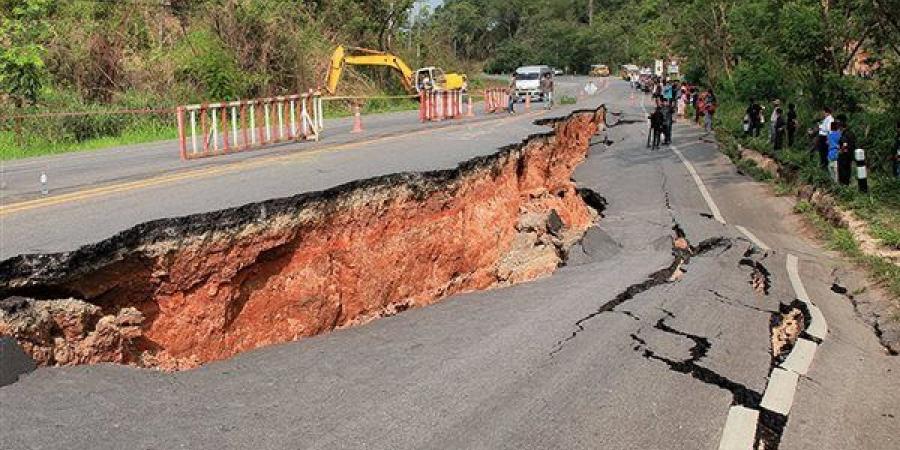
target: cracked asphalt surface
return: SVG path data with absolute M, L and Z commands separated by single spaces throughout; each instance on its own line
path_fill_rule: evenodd
M 784 268 L 788 251 L 799 256 L 806 289 L 828 318 L 830 335 L 821 347 L 807 377 L 802 378 L 779 448 L 796 449 L 897 448 L 900 425 L 900 362 L 883 352 L 870 328 L 856 316 L 848 300 L 831 290 L 831 270 L 844 264 L 800 237 L 802 226 L 791 214 L 788 199 L 768 197 L 763 186 L 739 175 L 711 144 L 697 140 L 702 132 L 690 125 L 677 125 L 674 142 L 696 168 L 729 224 L 715 221 L 689 173 L 671 150 L 647 150 L 641 107 L 629 101 L 627 85 L 617 81 L 599 98 L 626 119 L 593 147 L 574 177 L 580 186 L 599 192 L 608 202 L 604 218 L 572 252 L 571 263 L 550 277 L 512 287 L 454 296 L 438 304 L 298 342 L 262 348 L 191 371 L 169 374 L 112 365 L 41 369 L 0 390 L 0 448 L 384 448 L 504 448 L 515 449 L 574 448 L 717 449 L 730 405 L 757 406 L 770 370 L 769 323 L 772 312 L 795 299 Z M 745 262 L 750 241 L 733 227 L 744 225 L 775 250 Z M 422 155 L 415 164 L 427 164 L 433 148 L 458 137 L 448 130 L 438 141 L 421 143 Z M 113 211 L 119 201 L 148 201 L 155 193 L 137 192 L 103 202 Z M 269 168 L 241 174 L 248 187 L 273 175 Z M 767 274 L 769 295 L 759 292 L 752 283 L 761 266 Z M 672 252 L 677 229 L 696 250 Z M 365 164 L 381 168 L 378 158 L 394 159 L 373 147 Z M 529 128 L 485 132 L 496 140 Z M 322 171 L 341 160 L 316 160 Z M 445 165 L 447 153 L 431 162 Z

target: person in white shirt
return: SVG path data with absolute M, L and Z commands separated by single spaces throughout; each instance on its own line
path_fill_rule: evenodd
M 834 120 L 831 109 L 827 107 L 823 108 L 824 118 L 820 123 L 818 129 L 818 135 L 816 141 L 816 149 L 819 155 L 819 160 L 821 167 L 826 168 L 828 167 L 828 136 L 831 131 L 831 125 Z
M 773 110 L 770 116 L 770 131 L 769 142 L 774 145 L 776 132 L 775 127 L 775 123 L 777 116 L 776 110 L 781 106 L 780 101 L 781 100 L 775 99 L 773 103 Z

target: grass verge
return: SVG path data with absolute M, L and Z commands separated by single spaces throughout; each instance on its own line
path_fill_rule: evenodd
M 716 131 L 721 151 L 732 160 L 738 169 L 757 180 L 771 183 L 776 195 L 794 194 L 802 183 L 827 190 L 836 200 L 839 206 L 852 211 L 869 225 L 870 232 L 887 247 L 900 248 L 900 185 L 898 181 L 884 176 L 870 177 L 870 192 L 866 194 L 858 191 L 855 185 L 841 186 L 831 181 L 804 147 L 810 143 L 799 142 L 796 147 L 786 149 L 775 155 L 766 137 L 746 137 L 737 131 L 744 111 L 735 105 L 730 105 L 721 110 L 721 121 Z M 808 220 L 827 247 L 840 253 L 865 270 L 874 282 L 885 287 L 891 296 L 893 307 L 900 309 L 900 268 L 887 259 L 864 253 L 850 231 L 833 225 L 820 215 L 812 205 L 805 201 L 799 201 L 794 210 Z M 796 176 L 789 180 L 777 178 L 757 167 L 753 161 L 741 159 L 739 147 L 749 148 L 773 158 L 781 164 L 794 170 Z
M 873 281 L 885 287 L 891 296 L 895 307 L 900 307 L 900 267 L 882 258 L 866 254 L 861 251 L 857 242 L 848 229 L 834 226 L 817 213 L 816 209 L 809 203 L 805 201 L 798 201 L 793 210 L 804 217 L 812 226 L 819 238 L 823 240 L 828 248 L 840 253 L 868 271 Z

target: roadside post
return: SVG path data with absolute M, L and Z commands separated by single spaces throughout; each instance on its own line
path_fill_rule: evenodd
M 176 119 L 178 130 L 180 156 L 182 160 L 187 159 L 186 133 L 185 132 L 185 115 L 183 106 L 176 107 Z
M 855 150 L 855 157 L 857 168 L 857 176 L 859 192 L 868 193 L 867 174 L 865 155 L 864 149 L 859 148 Z

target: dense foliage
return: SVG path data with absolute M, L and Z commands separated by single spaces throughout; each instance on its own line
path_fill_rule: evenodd
M 780 98 L 803 104 L 808 111 L 826 105 L 881 125 L 897 120 L 900 101 L 900 66 L 897 62 L 900 37 L 900 0 L 445 0 L 433 12 L 411 0 L 0 0 L 0 113 L 13 111 L 90 109 L 100 107 L 158 107 L 199 100 L 243 98 L 292 92 L 321 85 L 329 52 L 338 43 L 389 50 L 404 57 L 412 66 L 435 64 L 449 70 L 507 72 L 522 64 L 549 64 L 569 72 L 586 73 L 591 64 L 604 63 L 614 68 L 621 63 L 649 64 L 656 58 L 679 56 L 688 79 L 717 88 L 724 97 L 742 101 Z M 389 70 L 364 69 L 348 72 L 343 93 L 400 91 Z M 863 50 L 882 67 L 868 79 L 845 74 Z M 888 139 L 873 131 L 872 144 Z

